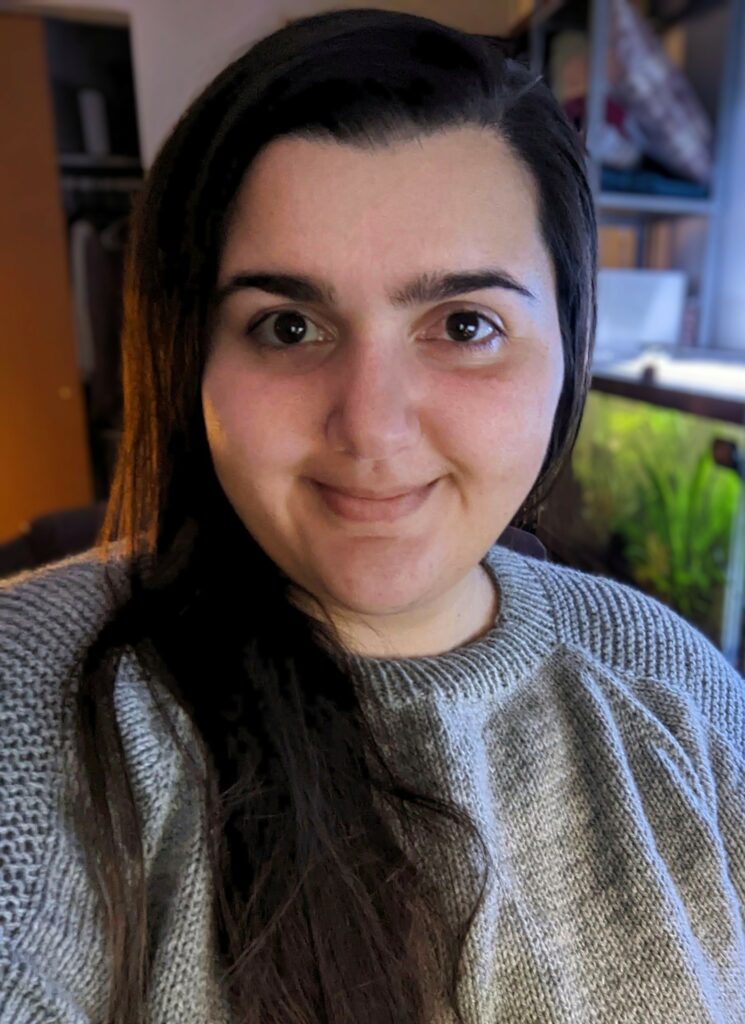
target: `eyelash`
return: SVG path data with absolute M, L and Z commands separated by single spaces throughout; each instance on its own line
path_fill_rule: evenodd
M 444 318 L 460 313 L 472 313 L 491 326 L 496 333 L 496 337 L 474 343 L 468 341 L 458 342 L 447 339 L 447 343 L 455 348 L 470 352 L 497 351 L 506 338 L 506 331 L 496 322 L 479 310 L 467 307 L 449 312 Z M 263 315 L 253 324 L 246 328 L 245 335 L 251 338 L 254 343 L 261 347 L 281 351 L 289 351 L 295 348 L 306 348 L 314 342 L 307 343 L 301 342 L 295 345 L 276 345 L 260 341 L 257 336 L 258 329 L 271 317 L 287 313 L 293 313 L 313 323 L 311 318 L 298 310 L 290 309 L 275 310 Z

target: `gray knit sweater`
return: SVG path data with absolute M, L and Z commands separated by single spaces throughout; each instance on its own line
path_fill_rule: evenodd
M 670 611 L 628 587 L 493 547 L 484 562 L 498 582 L 502 607 L 490 633 L 444 655 L 411 659 L 355 659 L 360 695 L 396 771 L 414 787 L 451 798 L 470 813 L 488 844 L 495 868 L 467 942 L 460 992 L 468 1024 L 735 1024 L 745 1019 L 745 682 L 701 635 Z M 0 1023 L 7 1024 L 89 1024 L 101 1021 L 109 974 L 79 846 L 67 822 L 64 784 L 72 750 L 60 699 L 60 679 L 106 617 L 100 564 L 88 553 L 13 579 L 0 589 Z M 161 724 L 133 660 L 124 659 L 116 682 L 117 709 L 144 827 L 154 979 L 152 1024 L 202 1024 L 224 1021 L 210 919 L 211 895 L 201 807 L 181 759 Z M 473 906 L 480 862 L 468 841 L 454 848 L 414 839 L 411 851 L 436 880 L 454 917 Z

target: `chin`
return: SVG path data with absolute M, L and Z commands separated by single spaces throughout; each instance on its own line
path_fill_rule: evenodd
M 402 563 L 400 572 L 391 572 L 389 568 L 367 569 L 361 568 L 354 576 L 347 571 L 342 573 L 331 570 L 321 575 L 320 583 L 327 596 L 340 608 L 362 616 L 377 616 L 401 613 L 417 605 L 430 593 L 435 581 L 426 571 L 416 572 Z

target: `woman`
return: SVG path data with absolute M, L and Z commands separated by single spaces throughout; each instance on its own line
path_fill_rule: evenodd
M 594 323 L 595 225 L 580 144 L 546 88 L 490 40 L 401 13 L 344 10 L 298 20 L 261 41 L 222 72 L 183 116 L 154 162 L 133 222 L 126 274 L 124 352 L 125 431 L 100 549 L 12 580 L 3 591 L 3 751 L 0 1021 L 406 1023 L 411 1022 L 735 1021 L 745 1015 L 744 683 L 706 640 L 669 610 L 628 588 L 515 552 L 494 541 L 535 507 L 574 441 L 587 388 Z

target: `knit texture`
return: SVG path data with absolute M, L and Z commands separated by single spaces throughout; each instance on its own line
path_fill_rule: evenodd
M 624 585 L 536 560 L 495 545 L 483 561 L 499 588 L 500 608 L 492 629 L 478 640 L 438 656 L 409 659 L 354 658 L 353 671 L 361 701 L 397 775 L 414 788 L 453 800 L 471 815 L 487 844 L 492 862 L 482 907 L 467 938 L 459 992 L 467 1024 L 745 1024 L 745 682 L 702 635 L 665 607 Z M 96 906 L 86 881 L 82 851 L 69 823 L 67 785 L 72 753 L 70 723 L 61 701 L 61 680 L 105 620 L 111 604 L 102 585 L 103 567 L 90 552 L 6 581 L 0 593 L 0 1024 L 91 1024 L 102 1020 L 109 977 Z M 217 971 L 202 803 L 132 659 L 124 657 L 116 681 L 116 708 L 144 830 L 153 962 L 152 1024 L 223 1024 L 226 1020 Z M 438 886 L 452 920 L 462 920 L 477 899 L 482 866 L 474 843 L 419 838 L 398 836 Z M 190 725 L 175 705 L 171 714 L 187 741 Z

